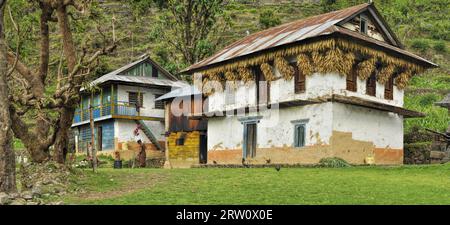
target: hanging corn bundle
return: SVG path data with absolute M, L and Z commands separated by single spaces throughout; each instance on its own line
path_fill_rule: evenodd
M 337 67 L 338 61 L 340 61 L 340 58 L 343 58 L 343 54 L 342 53 L 339 49 L 335 48 L 333 49 L 329 49 L 329 50 L 325 52 L 324 56 L 321 62 L 321 64 L 317 64 L 318 67 L 320 72 L 325 73 L 327 73 L 338 72 Z
M 275 57 L 274 63 L 277 69 L 278 69 L 285 80 L 291 80 L 293 77 L 295 72 L 293 68 L 289 65 L 289 63 L 285 58 L 281 57 L 277 57 L 276 59 Z
M 297 57 L 297 64 L 299 71 L 302 71 L 305 76 L 307 76 L 312 75 L 313 71 L 313 70 L 310 57 L 308 55 L 304 54 L 299 54 Z
M 241 68 L 239 68 L 238 71 L 239 76 L 242 81 L 246 84 L 251 81 L 253 80 L 253 75 L 250 69 L 249 69 L 245 67 Z
M 397 77 L 395 82 L 398 88 L 400 89 L 404 89 L 407 85 L 410 79 L 414 73 L 410 70 L 409 69 L 399 74 L 399 76 Z
M 344 53 L 346 52 L 341 51 L 340 56 L 336 64 L 337 68 L 337 70 L 341 76 L 346 76 L 350 74 L 354 64 L 355 64 L 355 58 L 356 58 L 354 53 L 350 52 Z
M 394 73 L 396 68 L 395 65 L 391 64 L 388 64 L 383 67 L 378 74 L 377 79 L 380 83 L 385 84 Z
M 322 54 L 316 51 L 315 51 L 311 53 L 313 65 L 313 69 L 314 68 L 313 72 L 325 73 L 325 70 L 323 66 L 324 58 Z
M 266 80 L 267 81 L 269 82 L 275 80 L 276 78 L 274 74 L 271 66 L 267 63 L 262 63 L 264 64 L 261 64 L 260 68 L 263 73 L 264 76 Z
M 235 90 L 238 87 L 239 77 L 234 71 L 227 71 L 225 74 L 225 78 L 227 82 L 227 85 L 231 88 Z
M 392 64 L 397 68 L 409 68 L 418 72 L 425 70 L 416 64 L 404 59 L 389 54 L 382 50 L 369 47 L 341 38 L 336 39 L 331 39 L 318 41 L 276 50 L 271 52 L 253 56 L 248 58 L 208 69 L 202 72 L 222 74 L 234 70 L 240 70 L 240 68 L 248 68 L 280 58 L 298 55 L 297 66 L 302 69 L 305 74 L 311 74 L 315 72 L 320 72 L 322 73 L 331 71 L 346 75 L 351 69 L 352 59 L 357 54 L 365 55 L 368 59 L 358 64 L 357 69 L 358 76 L 362 79 L 367 79 L 376 68 L 376 61 L 380 60 L 389 65 Z M 284 70 L 276 65 L 284 77 L 289 79 L 291 73 L 289 69 Z M 252 77 L 251 73 L 246 73 L 248 78 Z M 311 52 L 310 58 L 304 53 Z M 326 51 L 330 49 L 336 49 L 333 51 Z M 302 59 L 300 55 L 305 57 Z M 335 59 L 333 60 L 325 60 L 327 59 Z M 308 65 L 308 58 L 310 66 Z
M 373 72 L 376 68 L 376 58 L 371 58 L 359 63 L 357 67 L 357 73 L 360 78 L 364 80 L 365 80 L 371 76 Z

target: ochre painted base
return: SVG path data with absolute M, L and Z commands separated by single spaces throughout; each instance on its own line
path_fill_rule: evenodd
M 333 157 L 338 157 L 343 159 L 352 164 L 365 164 L 368 157 L 374 157 L 376 165 L 397 165 L 403 163 L 403 149 L 379 148 L 375 148 L 372 142 L 361 141 L 352 139 L 352 133 L 334 131 L 329 145 L 321 145 L 307 146 L 302 148 L 286 147 L 257 148 L 256 157 L 251 159 L 245 160 L 249 163 L 254 164 L 266 164 L 270 159 L 270 163 L 291 164 L 317 164 L 322 158 Z M 208 151 L 208 164 L 240 164 L 242 163 L 242 148 L 235 149 L 213 150 Z
M 200 131 L 194 131 L 192 132 L 177 132 L 171 133 L 167 139 L 168 143 L 168 156 L 170 163 L 171 168 L 189 168 L 193 165 L 199 163 L 199 155 L 200 135 Z M 176 140 L 183 136 L 182 135 L 186 136 L 185 137 L 183 145 L 177 145 Z

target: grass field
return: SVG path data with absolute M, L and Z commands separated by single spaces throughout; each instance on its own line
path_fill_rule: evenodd
M 320 168 L 282 168 L 279 173 L 274 168 L 242 169 L 175 169 L 171 170 L 157 169 L 124 169 L 120 170 L 106 169 L 100 169 L 99 173 L 94 175 L 90 170 L 83 171 L 83 175 L 75 180 L 74 187 L 83 186 L 87 192 L 80 194 L 74 194 L 66 196 L 62 199 L 66 204 L 450 204 L 450 164 L 444 165 L 420 166 L 385 167 Z

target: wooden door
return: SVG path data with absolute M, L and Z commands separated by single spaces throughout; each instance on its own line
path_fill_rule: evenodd
M 98 145 L 97 147 L 98 151 L 102 151 L 102 127 L 100 126 L 98 127 L 97 128 L 97 145 Z
M 199 163 L 202 164 L 206 164 L 207 162 L 207 135 L 205 134 L 201 134 L 200 137 L 199 154 Z
M 250 123 L 244 125 L 244 144 L 243 148 L 244 152 L 244 158 L 252 158 L 256 157 L 256 152 L 257 132 L 257 127 L 256 123 Z

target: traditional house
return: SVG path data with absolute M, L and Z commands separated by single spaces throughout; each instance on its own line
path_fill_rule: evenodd
M 424 114 L 403 108 L 404 90 L 411 77 L 437 65 L 405 50 L 400 42 L 373 4 L 364 4 L 288 23 L 250 35 L 228 46 L 212 56 L 189 67 L 183 72 L 193 75 L 197 85 L 208 98 L 208 112 L 193 114 L 192 118 L 208 117 L 207 133 L 208 163 L 221 164 L 262 163 L 313 164 L 327 157 L 340 157 L 351 163 L 403 164 L 403 122 L 405 118 L 420 117 Z
M 77 152 L 86 152 L 88 143 L 91 142 L 90 116 L 89 107 L 92 103 L 95 128 L 95 138 L 94 142 L 100 154 L 106 153 L 111 154 L 115 150 L 120 151 L 123 158 L 131 158 L 138 147 L 136 141 L 140 139 L 146 144 L 150 155 L 156 152 L 151 150 L 163 150 L 165 138 L 164 133 L 164 105 L 162 101 L 156 101 L 155 99 L 169 92 L 174 88 L 181 87 L 186 84 L 180 82 L 172 75 L 147 56 L 144 55 L 138 60 L 122 67 L 95 80 L 90 84 L 91 88 L 82 90 L 80 94 L 81 99 L 79 108 L 76 109 L 72 127 L 74 132 Z
M 207 161 L 207 140 L 206 136 L 207 126 L 207 120 L 204 118 L 188 118 L 189 115 L 197 112 L 201 112 L 205 104 L 205 99 L 200 91 L 194 86 L 187 86 L 175 90 L 160 97 L 156 101 L 165 101 L 165 110 L 166 114 L 165 118 L 166 130 L 166 168 L 187 168 L 197 164 L 205 164 Z

